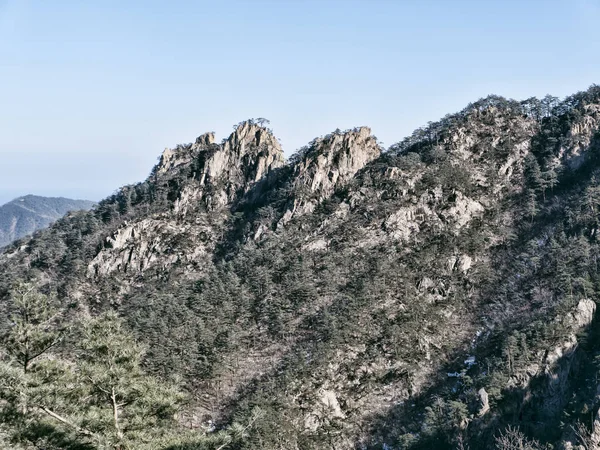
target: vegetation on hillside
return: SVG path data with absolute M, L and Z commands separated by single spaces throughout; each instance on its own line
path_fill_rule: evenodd
M 550 97 L 519 102 L 491 96 L 424 128 L 382 154 L 324 200 L 294 178 L 294 165 L 323 154 L 321 147 L 303 149 L 289 165 L 271 170 L 264 179 L 234 187 L 236 199 L 220 209 L 206 199 L 224 187 L 206 182 L 206 161 L 223 147 L 184 145 L 192 161 L 163 174 L 156 169 L 146 182 L 123 188 L 89 212 L 70 215 L 19 247 L 9 247 L 0 258 L 1 368 L 1 439 L 16 448 L 297 449 L 547 449 L 570 443 L 590 448 L 597 426 L 600 335 L 593 315 L 600 290 L 598 228 L 600 201 L 600 87 L 594 86 L 563 101 Z M 315 208 L 281 224 L 285 212 L 308 198 Z M 336 177 L 335 165 L 314 176 Z M 268 147 L 244 149 L 268 156 Z M 92 271 L 93 261 L 106 272 Z

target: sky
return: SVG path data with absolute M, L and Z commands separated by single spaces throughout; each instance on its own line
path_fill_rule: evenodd
M 205 131 L 215 131 L 219 140 L 227 136 L 236 122 L 255 117 L 266 117 L 288 156 L 314 138 L 332 131 L 366 125 L 388 147 L 416 129 L 491 93 L 517 99 L 551 94 L 562 98 L 600 82 L 600 0 L 361 0 L 181 1 L 127 0 L 92 2 L 76 0 L 0 0 L 0 204 L 27 193 L 99 200 L 124 185 L 144 180 L 165 148 L 192 141 Z

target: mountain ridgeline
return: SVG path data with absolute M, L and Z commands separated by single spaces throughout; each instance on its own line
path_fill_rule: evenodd
M 82 200 L 74 200 L 63 198 L 53 198 L 28 195 L 19 198 L 0 206 L 0 248 L 7 245 L 13 241 L 29 235 L 40 229 L 47 227 L 70 211 L 90 210 L 93 206 L 94 202 Z
M 591 449 L 600 445 L 600 330 L 595 316 L 600 289 L 598 226 L 600 222 L 600 86 L 561 100 L 551 97 L 514 101 L 492 95 L 421 129 L 385 151 L 368 127 L 336 132 L 314 140 L 286 161 L 280 145 L 263 119 L 243 122 L 220 144 L 210 132 L 191 143 L 165 150 L 146 182 L 124 187 L 88 212 L 73 213 L 42 232 L 6 248 L 0 256 L 0 331 L 5 337 L 0 345 L 0 440 L 7 448 L 264 449 Z M 24 313 L 37 304 L 37 320 Z

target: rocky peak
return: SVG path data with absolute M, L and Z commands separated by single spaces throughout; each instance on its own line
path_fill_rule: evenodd
M 154 169 L 154 173 L 159 176 L 164 175 L 176 168 L 190 163 L 193 158 L 193 152 L 191 146 L 180 145 L 173 149 L 166 147 L 161 156 L 157 165 Z
M 278 141 L 269 130 L 253 121 L 247 121 L 240 124 L 226 140 L 206 157 L 204 165 L 200 168 L 200 186 L 210 185 L 215 189 L 207 202 L 215 206 L 231 203 L 239 193 L 247 192 L 253 184 L 261 179 L 271 170 L 283 166 L 285 162 L 282 149 Z
M 215 140 L 215 133 L 213 132 L 207 132 L 198 137 L 195 142 L 196 146 L 206 146 L 214 144 Z
M 382 150 L 368 127 L 360 127 L 349 131 L 341 132 L 337 131 L 322 138 L 315 139 L 306 149 L 295 156 L 293 163 L 293 185 L 297 195 L 290 204 L 282 220 L 285 225 L 293 216 L 312 211 L 316 205 L 333 194 L 337 187 L 346 183 L 355 176 L 355 174 L 369 163 L 380 156 Z
M 255 147 L 259 147 L 264 144 L 264 145 L 272 147 L 282 152 L 279 142 L 277 140 L 270 130 L 259 124 L 253 120 L 248 120 L 239 124 L 234 131 L 224 143 L 224 148 L 232 151 L 236 150 L 240 153 L 243 153 L 250 148 Z
M 198 155 L 201 151 L 214 144 L 215 138 L 215 134 L 212 132 L 208 132 L 203 134 L 197 138 L 194 144 L 181 144 L 172 149 L 171 148 L 167 148 L 163 151 L 158 164 L 154 169 L 154 173 L 158 175 L 164 175 L 179 167 L 190 164 Z
M 262 178 L 271 168 L 282 167 L 285 163 L 283 151 L 279 142 L 272 132 L 263 126 L 251 120 L 241 123 L 223 144 L 221 151 L 216 153 L 208 165 L 208 175 L 214 177 L 225 173 L 229 179 L 236 178 L 241 182 L 255 182 Z
M 336 186 L 346 182 L 368 163 L 380 156 L 381 150 L 369 127 L 361 127 L 341 134 L 337 132 L 315 140 L 301 159 L 294 168 L 296 186 L 305 186 L 323 198 L 327 197 L 332 194 Z
M 213 227 L 223 218 L 215 213 L 211 226 L 204 224 L 196 215 L 198 204 L 203 203 L 211 210 L 230 205 L 238 199 L 270 171 L 285 164 L 281 146 L 270 130 L 253 121 L 241 123 L 230 136 L 220 144 L 214 144 L 214 133 L 206 133 L 198 137 L 194 144 L 181 145 L 173 149 L 166 149 L 155 171 L 158 176 L 157 182 L 177 185 L 178 193 L 172 209 L 177 219 L 164 215 L 159 218 L 145 218 L 133 223 L 126 223 L 105 239 L 104 247 L 89 264 L 87 274 L 89 278 L 105 276 L 116 273 L 135 275 L 151 269 L 165 270 L 177 262 L 196 263 L 214 246 L 214 240 L 210 238 L 214 233 Z M 170 236 L 185 236 L 189 237 L 187 244 L 195 249 L 187 254 L 176 241 L 171 240 Z M 193 165 L 193 171 L 182 177 L 173 170 L 186 165 Z M 187 215 L 193 219 L 184 226 L 179 219 Z M 169 180 L 161 179 L 162 174 Z
M 201 200 L 211 209 L 231 204 L 242 195 L 250 190 L 253 184 L 262 179 L 268 172 L 285 164 L 283 152 L 279 143 L 270 130 L 264 127 L 262 121 L 249 120 L 239 124 L 231 135 L 220 144 L 215 144 L 215 133 L 206 133 L 198 137 L 193 145 L 179 146 L 174 150 L 166 149 L 155 172 L 160 175 L 180 166 L 193 164 L 193 179 L 180 184 L 180 190 L 175 206 L 175 212 L 184 213 L 189 210 L 189 206 Z

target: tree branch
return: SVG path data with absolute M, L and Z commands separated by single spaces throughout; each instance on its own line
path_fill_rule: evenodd
M 255 413 L 249 423 L 242 429 L 241 434 L 243 435 L 254 423 L 259 418 L 261 414 L 259 413 Z M 231 439 L 227 442 L 218 447 L 216 450 L 222 450 L 228 446 L 233 443 L 233 438 L 229 438 Z
M 116 396 L 115 391 L 113 386 L 112 390 L 111 399 L 112 400 L 113 412 L 114 426 L 116 430 L 117 434 L 117 436 L 121 439 L 123 438 L 123 434 L 119 426 L 119 409 L 118 411 L 119 406 L 116 400 Z
M 88 436 L 94 436 L 94 433 L 86 429 L 82 428 L 65 418 L 54 412 L 46 407 L 42 405 L 37 405 L 37 407 L 45 413 L 53 418 L 58 421 L 69 426 L 74 429 L 81 434 Z
M 103 388 L 93 380 L 90 376 L 86 376 L 87 379 L 91 382 L 93 386 L 102 392 L 109 396 L 113 395 L 107 390 Z
M 28 364 L 43 354 L 56 345 L 60 342 L 60 338 L 59 340 L 54 341 L 49 345 L 42 350 L 37 353 L 33 355 L 29 355 L 28 358 Z

